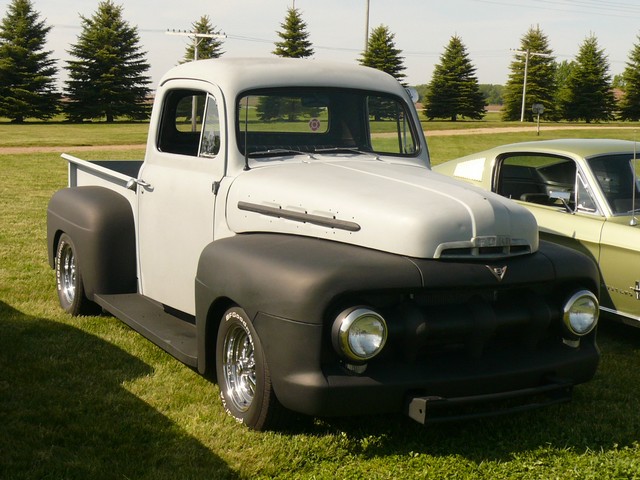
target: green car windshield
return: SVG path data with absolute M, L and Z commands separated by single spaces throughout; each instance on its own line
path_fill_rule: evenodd
M 418 155 L 418 143 L 415 133 L 415 126 L 404 99 L 395 96 L 374 92 L 348 89 L 319 88 L 280 88 L 248 92 L 237 101 L 236 129 L 239 151 L 251 158 L 264 158 L 293 155 L 301 153 L 322 153 L 379 154 L 410 157 Z
M 640 159 L 634 159 L 634 154 L 615 154 L 588 158 L 587 161 L 614 215 L 628 215 L 640 209 L 640 191 L 638 183 L 638 173 L 640 173 Z

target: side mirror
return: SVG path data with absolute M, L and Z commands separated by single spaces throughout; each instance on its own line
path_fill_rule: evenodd
M 408 87 L 404 89 L 407 93 L 409 97 L 414 104 L 418 102 L 419 99 L 419 95 L 417 91 L 414 87 Z

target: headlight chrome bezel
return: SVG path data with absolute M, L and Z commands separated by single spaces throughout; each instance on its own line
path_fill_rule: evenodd
M 361 306 L 355 306 L 342 311 L 335 319 L 332 328 L 332 343 L 338 354 L 346 361 L 353 364 L 361 364 L 371 360 L 383 350 L 387 340 L 388 330 L 385 319 L 378 313 L 369 307 Z
M 587 335 L 597 326 L 599 318 L 599 303 L 597 298 L 590 290 L 582 290 L 576 292 L 568 298 L 563 307 L 563 322 L 566 329 L 573 335 L 580 337 Z

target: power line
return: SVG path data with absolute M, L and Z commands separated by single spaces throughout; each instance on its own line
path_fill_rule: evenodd
M 607 2 L 599 2 L 599 4 L 587 5 L 578 3 L 568 4 L 561 1 L 543 0 L 534 0 L 538 3 L 545 3 L 552 6 L 538 5 L 530 3 L 501 1 L 499 0 L 468 0 L 478 3 L 482 3 L 510 7 L 545 10 L 554 11 L 576 13 L 591 15 L 606 16 L 619 18 L 640 17 L 640 8 L 629 5 L 625 6 L 626 10 L 618 9 L 619 13 L 611 13 L 611 10 L 616 8 L 615 4 L 611 3 L 606 8 Z M 566 8 L 560 8 L 560 7 L 574 6 L 591 9 L 593 11 L 575 10 L 570 10 Z

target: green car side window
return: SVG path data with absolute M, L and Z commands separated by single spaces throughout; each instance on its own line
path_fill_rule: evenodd
M 576 179 L 576 210 L 582 212 L 593 213 L 597 213 L 598 209 L 589 188 L 587 184 L 579 172 Z

